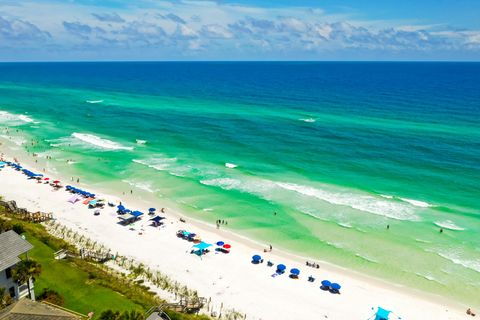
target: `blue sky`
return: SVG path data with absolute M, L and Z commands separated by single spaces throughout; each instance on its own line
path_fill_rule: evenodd
M 253 0 L 218 1 L 192 0 L 175 1 L 159 0 L 122 1 L 118 0 L 47 0 L 37 1 L 0 0 L 0 61 L 112 60 L 453 60 L 480 60 L 480 0 L 396 0 L 347 0 L 343 1 L 323 0 L 275 1 Z

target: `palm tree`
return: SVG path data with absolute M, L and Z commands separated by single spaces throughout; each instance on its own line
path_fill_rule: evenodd
M 12 270 L 12 276 L 13 280 L 19 284 L 27 283 L 28 293 L 29 297 L 31 297 L 30 278 L 33 278 L 33 281 L 35 281 L 35 277 L 40 275 L 41 271 L 41 265 L 34 260 L 21 260 Z

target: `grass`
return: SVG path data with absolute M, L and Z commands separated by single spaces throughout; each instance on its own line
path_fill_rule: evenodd
M 42 267 L 42 272 L 35 283 L 35 292 L 39 295 L 44 288 L 53 289 L 64 297 L 64 307 L 85 314 L 93 310 L 97 317 L 103 310 L 112 309 L 122 311 L 128 311 L 133 310 L 144 311 L 142 306 L 134 303 L 124 296 L 111 289 L 96 284 L 90 278 L 88 273 L 79 269 L 74 262 L 67 260 L 54 260 L 54 250 L 32 235 L 27 231 L 25 234 L 26 238 L 34 247 L 29 253 L 29 257 L 39 262 Z

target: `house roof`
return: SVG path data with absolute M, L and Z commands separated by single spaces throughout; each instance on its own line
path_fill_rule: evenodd
M 18 257 L 33 248 L 33 246 L 14 231 L 12 230 L 0 234 L 0 271 L 12 266 L 19 262 L 20 260 Z
M 79 316 L 63 310 L 52 305 L 32 301 L 25 298 L 18 301 L 4 309 L 0 311 L 0 320 L 77 320 L 82 318 Z

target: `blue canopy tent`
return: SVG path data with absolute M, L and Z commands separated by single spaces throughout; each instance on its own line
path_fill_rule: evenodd
M 191 253 L 194 253 L 200 256 L 201 257 L 204 253 L 208 252 L 207 249 L 213 245 L 208 243 L 201 241 L 203 242 L 201 242 L 197 244 L 192 246 L 192 248 L 194 248 Z
M 143 213 L 139 211 L 134 211 L 130 213 L 132 214 L 131 215 L 135 217 L 136 218 L 138 218 L 143 215 Z
M 195 245 L 193 245 L 193 247 L 201 250 L 204 250 L 210 247 L 211 246 L 213 245 L 208 243 L 202 241 L 202 242 L 199 243 Z
M 283 264 L 278 264 L 277 267 L 277 273 L 284 273 L 286 269 L 286 266 Z
M 150 221 L 153 221 L 152 225 L 156 227 L 159 226 L 161 224 L 161 220 L 165 219 L 165 217 L 157 216 L 153 217 L 155 218 L 150 219 Z
M 162 220 L 167 218 L 164 217 L 158 216 L 157 216 L 156 216 L 153 218 L 149 220 L 154 221 L 158 223 Z
M 253 264 L 257 264 L 261 262 L 262 261 L 262 257 L 261 256 L 257 254 L 257 255 L 252 256 L 252 262 Z
M 389 311 L 380 307 L 379 306 L 375 315 L 375 320 L 388 320 L 390 315 L 391 311 Z

